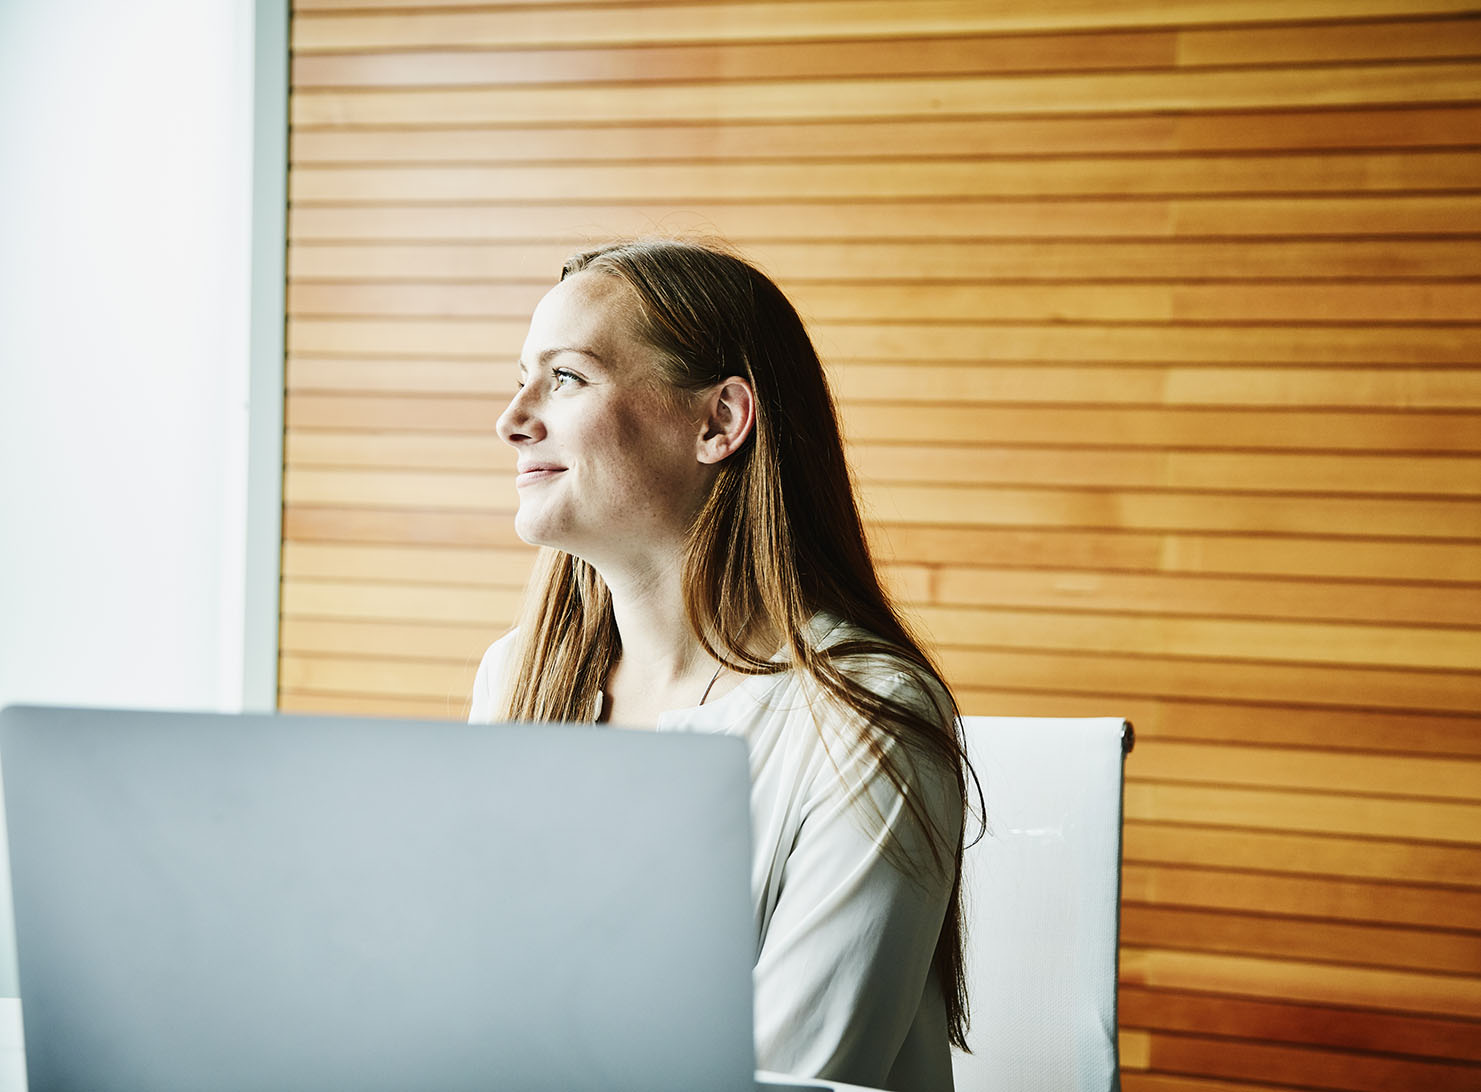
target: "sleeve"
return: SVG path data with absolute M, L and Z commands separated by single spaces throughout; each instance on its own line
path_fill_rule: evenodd
M 476 674 L 473 687 L 469 723 L 490 723 L 493 719 L 497 695 L 507 683 L 507 675 L 513 653 L 516 630 L 512 631 L 494 643 L 485 651 Z
M 878 1087 L 884 1085 L 920 1008 L 954 881 L 954 852 L 961 825 L 961 802 L 953 772 L 929 762 L 904 763 L 898 747 L 890 753 L 906 769 L 907 783 L 928 814 L 939 838 L 950 838 L 938 867 L 927 833 L 911 815 L 903 796 L 865 748 L 857 747 L 832 762 L 824 756 L 812 775 L 795 843 L 784 864 L 780 890 L 755 969 L 758 1066 L 763 1069 Z M 918 682 L 898 675 L 894 687 L 911 686 L 923 698 Z

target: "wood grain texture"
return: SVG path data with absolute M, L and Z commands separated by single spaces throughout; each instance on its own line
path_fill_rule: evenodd
M 1191 988 L 1236 997 L 1283 997 L 1289 1000 L 1358 1008 L 1475 1019 L 1481 1016 L 1481 998 L 1473 977 L 1459 974 L 1441 974 L 1360 967 L 1344 967 L 1300 961 L 1127 946 L 1122 949 L 1122 981 L 1128 984 L 1184 990 Z
M 988 0 L 661 0 L 301 0 L 292 31 L 281 708 L 460 720 L 482 651 L 514 622 L 534 553 L 513 534 L 512 459 L 491 429 L 510 392 L 528 315 L 570 252 L 612 237 L 650 233 L 725 237 L 774 276 L 799 306 L 830 371 L 881 576 L 934 648 L 966 713 L 1130 716 L 1139 741 L 1127 764 L 1119 1037 L 1127 1092 L 1473 1089 L 1481 1080 L 1481 22 L 1473 0 Z
M 1180 1035 L 1152 1035 L 1148 1065 L 1175 1071 L 1193 1070 L 1229 1078 L 1275 1078 L 1298 1087 L 1384 1092 L 1394 1088 L 1424 1088 L 1444 1092 L 1460 1092 L 1474 1088 L 1479 1069 L 1471 1064 L 1345 1054 L 1334 1057 L 1331 1051 L 1272 1044 L 1230 1043 L 1219 1039 Z
M 293 83 L 300 89 L 520 85 L 760 79 L 802 79 L 845 76 L 879 79 L 926 75 L 971 75 L 998 72 L 1073 72 L 1141 69 L 1289 65 L 1359 61 L 1467 58 L 1481 54 L 1481 29 L 1473 18 L 1413 22 L 1386 20 L 1352 24 L 1299 24 L 1275 27 L 1186 30 L 1153 29 L 1103 33 L 958 35 L 877 41 L 686 43 L 657 46 L 411 50 L 389 52 L 301 54 L 293 63 Z
M 949 242 L 838 241 L 797 244 L 759 242 L 747 247 L 748 254 L 772 274 L 791 283 L 897 282 L 904 277 L 938 281 L 1028 282 L 1115 282 L 1359 281 L 1415 279 L 1424 282 L 1477 277 L 1481 267 L 1473 240 L 1464 237 L 1451 239 L 1354 240 L 1341 242 L 1284 240 L 1127 242 L 1072 240 L 1003 241 L 971 250 Z M 477 288 L 520 282 L 536 287 L 546 284 L 577 239 L 536 244 L 471 244 L 467 241 L 416 247 L 321 246 L 297 245 L 293 248 L 295 290 L 334 288 L 343 293 L 366 288 L 366 280 L 386 280 L 392 288 L 446 282 Z M 313 311 L 325 308 L 292 305 L 293 310 Z M 305 282 L 338 281 L 329 287 Z
M 929 242 L 995 239 L 1134 239 L 1140 241 L 1185 237 L 1258 240 L 1340 236 L 1441 235 L 1481 234 L 1481 194 L 1394 193 L 1381 195 L 1264 195 L 1258 200 L 1242 197 L 1114 197 L 1068 202 L 1033 198 L 923 202 L 881 201 L 852 205 L 833 202 L 687 200 L 679 204 L 565 202 L 551 206 L 507 204 L 492 199 L 432 205 L 396 203 L 342 205 L 295 203 L 288 213 L 289 242 L 451 241 L 513 243 L 528 241 L 556 242 L 569 251 L 611 234 L 620 237 L 649 233 L 718 234 L 742 246 L 761 241 L 810 241 L 829 244 L 851 237 Z M 623 141 L 623 159 L 630 155 L 631 143 Z
M 530 202 L 663 201 L 682 206 L 701 199 L 860 202 L 895 200 L 1055 197 L 1059 199 L 1247 194 L 1357 194 L 1386 191 L 1471 192 L 1481 163 L 1481 152 L 1444 150 L 1404 152 L 1382 151 L 1273 156 L 1208 154 L 1160 157 L 1087 157 L 1035 160 L 879 160 L 865 173 L 854 163 L 629 163 L 473 166 L 295 167 L 289 173 L 289 200 L 298 203 L 470 202 L 495 194 L 504 200 Z M 489 113 L 509 108 L 496 103 Z
M 1258 885 L 1276 885 L 1290 879 L 1305 899 L 1333 884 L 1342 885 L 1355 880 L 1383 884 L 1386 895 L 1421 900 L 1431 908 L 1447 906 L 1446 892 L 1458 894 L 1457 906 L 1465 906 L 1474 889 L 1481 888 L 1481 851 L 1471 847 L 1410 842 L 1391 838 L 1338 837 L 1129 820 L 1125 825 L 1124 855 L 1129 875 L 1140 865 L 1161 869 L 1169 878 L 1176 868 L 1184 874 L 1168 881 L 1196 887 L 1201 876 L 1239 870 L 1239 874 L 1255 877 Z
M 1078 323 L 975 322 L 887 323 L 868 319 L 857 322 L 809 322 L 814 339 L 830 360 L 907 362 L 1182 363 L 1430 364 L 1464 366 L 1481 333 L 1481 324 L 1414 327 L 1352 324 L 1307 327 L 1258 324 Z M 297 317 L 287 323 L 288 349 L 292 354 L 379 355 L 391 358 L 464 359 L 505 364 L 517 359 L 526 322 L 512 318 L 493 320 L 342 319 Z
M 1317 959 L 1337 965 L 1442 972 L 1473 965 L 1481 956 L 1481 939 L 1476 933 L 1303 919 L 1273 907 L 1270 913 L 1243 914 L 1123 901 L 1122 942 L 1126 944 L 1178 945 L 1182 950 L 1253 955 L 1264 957 Z
M 1120 1015 L 1135 1026 L 1180 1031 L 1204 1031 L 1239 1038 L 1362 1050 L 1385 1046 L 1403 1055 L 1481 1061 L 1481 1042 L 1476 1024 L 1468 1021 L 1348 1009 L 1339 1022 L 1319 1007 L 1276 1000 L 1262 1001 L 1207 996 L 1194 993 L 1152 991 L 1133 986 L 1122 986 L 1119 999 Z
M 1463 148 L 1475 144 L 1465 131 L 1476 124 L 1474 109 L 1441 106 L 1376 108 L 1359 111 L 1305 110 L 1223 111 L 1218 114 L 1183 116 L 1154 112 L 1123 115 L 904 120 L 871 118 L 833 122 L 805 119 L 753 122 L 723 130 L 692 122 L 551 126 L 531 130 L 492 123 L 433 129 L 363 126 L 352 129 L 303 126 L 292 135 L 292 152 L 303 166 L 417 165 L 554 163 L 581 164 L 630 161 L 636 145 L 649 149 L 649 160 L 674 162 L 875 161 L 884 145 L 893 159 L 1014 158 L 1116 154 L 1140 156 L 1194 152 L 1419 149 Z M 942 147 L 952 148 L 955 156 L 943 156 Z
M 437 8 L 390 13 L 300 14 L 292 21 L 292 47 L 295 53 L 460 46 L 619 45 L 662 42 L 832 39 L 839 36 L 872 39 L 925 35 L 1074 29 L 1099 31 L 1131 27 L 1445 15 L 1471 12 L 1468 0 L 1302 0 L 1298 3 L 1251 3 L 1246 0 L 1128 0 L 1112 5 L 1089 0 L 1055 0 L 1027 10 L 1009 0 L 921 0 L 905 6 L 890 0 L 775 0 L 749 3 L 604 4 L 591 10 L 543 4 L 499 7 L 470 13 Z
M 1417 926 L 1474 935 L 1474 923 L 1481 918 L 1481 891 L 1458 892 L 1438 885 L 1426 888 L 1389 882 L 1376 883 L 1317 879 L 1214 868 L 1197 870 L 1180 867 L 1127 864 L 1123 877 L 1124 895 L 1128 903 L 1206 910 L 1234 911 L 1279 919 L 1292 918 L 1315 921 L 1320 928 L 1342 921 Z M 1352 957 L 1376 959 L 1382 954 L 1360 937 L 1347 950 Z M 1436 969 L 1449 969 L 1466 964 L 1466 960 L 1454 960 Z
M 1123 111 L 1275 109 L 1290 105 L 1330 107 L 1395 103 L 1446 103 L 1474 98 L 1480 82 L 1472 65 L 1433 61 L 1425 65 L 1325 65 L 1318 68 L 1270 68 L 1251 73 L 1221 69 L 994 76 L 898 76 L 886 82 L 866 79 L 752 80 L 738 82 L 614 83 L 599 88 L 550 84 L 539 88 L 445 89 L 408 92 L 306 90 L 294 96 L 290 113 L 295 126 L 469 125 L 493 123 L 517 114 L 533 123 L 560 125 L 620 122 L 803 120 L 875 117 L 953 117 L 1039 113 L 1078 114 L 1105 110 L 1108 103 Z
M 1366 316 L 1376 321 L 1415 323 L 1468 322 L 1481 308 L 1481 292 L 1471 283 L 1371 281 L 1360 284 L 1303 283 L 1298 292 L 1290 282 L 1183 284 L 1148 282 L 1114 285 L 1094 283 L 963 283 L 952 287 L 930 286 L 912 290 L 882 283 L 799 283 L 794 292 L 799 310 L 816 321 L 852 321 L 867 319 L 927 322 L 960 322 L 991 315 L 995 321 L 1058 321 L 1073 322 L 1154 320 L 1193 322 L 1249 320 L 1273 323 L 1346 323 Z M 486 283 L 357 285 L 298 284 L 288 297 L 290 312 L 296 315 L 474 318 L 496 318 L 532 309 L 544 292 L 543 285 Z
M 945 242 L 821 242 L 810 244 L 759 242 L 747 248 L 750 256 L 773 275 L 794 283 L 895 283 L 904 277 L 949 283 L 955 281 L 1023 283 L 1188 282 L 1313 282 L 1323 285 L 1347 281 L 1370 283 L 1377 279 L 1434 283 L 1476 277 L 1481 268 L 1472 239 L 1361 240 L 1345 242 L 1275 240 L 1128 242 L 1072 240 L 1001 241 L 972 250 Z M 414 246 L 296 244 L 290 251 L 295 294 L 289 309 L 309 313 L 335 310 L 327 301 L 314 305 L 315 293 L 338 292 L 350 303 L 358 290 L 380 307 L 396 299 L 372 294 L 415 290 L 442 283 L 470 292 L 491 292 L 505 286 L 525 286 L 528 292 L 545 285 L 578 240 L 500 245 L 462 241 Z M 494 297 L 482 308 L 468 313 L 494 313 Z

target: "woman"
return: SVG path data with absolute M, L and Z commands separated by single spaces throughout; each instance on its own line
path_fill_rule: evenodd
M 730 732 L 746 738 L 752 758 L 753 890 L 758 939 L 755 975 L 758 1067 L 913 1092 L 951 1088 L 949 1044 L 963 1045 L 967 1009 L 962 975 L 959 891 L 966 767 L 949 690 L 887 601 L 873 568 L 855 504 L 834 409 L 819 361 L 797 314 L 776 286 L 748 264 L 717 249 L 666 239 L 605 246 L 568 260 L 560 282 L 536 307 L 519 366 L 519 388 L 496 428 L 517 453 L 518 534 L 542 549 L 521 624 L 486 654 L 476 680 L 472 720 L 597 721 L 650 729 Z

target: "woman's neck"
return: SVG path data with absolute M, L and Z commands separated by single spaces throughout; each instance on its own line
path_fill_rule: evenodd
M 621 656 L 605 681 L 607 720 L 637 727 L 652 727 L 661 712 L 698 705 L 713 681 L 718 688 L 720 663 L 706 652 L 689 621 L 684 596 L 681 564 L 676 558 L 670 563 L 603 575 L 611 594 L 613 615 L 621 645 Z
M 705 652 L 688 619 L 679 564 L 649 570 L 617 581 L 607 580 L 612 599 L 613 616 L 621 642 L 622 658 L 637 674 L 658 685 L 682 680 L 694 671 L 697 665 L 714 662 Z

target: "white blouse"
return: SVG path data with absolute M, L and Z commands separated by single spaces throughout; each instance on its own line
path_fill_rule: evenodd
M 749 677 L 710 704 L 661 714 L 658 731 L 726 732 L 746 739 L 751 757 L 753 838 L 752 889 L 757 939 L 754 979 L 757 1065 L 759 1069 L 912 1092 L 953 1089 L 944 995 L 931 963 L 950 896 L 951 872 L 934 867 L 929 846 L 905 807 L 904 798 L 857 740 L 840 738 L 838 716 L 810 703 L 799 672 Z M 920 802 L 953 847 L 960 828 L 960 797 L 950 774 L 916 765 L 911 780 Z M 475 681 L 471 722 L 488 723 L 512 653 L 512 632 L 486 652 Z M 883 659 L 859 680 L 875 692 L 931 709 L 918 681 L 898 664 Z M 821 647 L 858 631 L 820 618 Z M 897 867 L 901 851 L 921 866 L 908 874 Z M 833 720 L 819 731 L 815 709 Z

